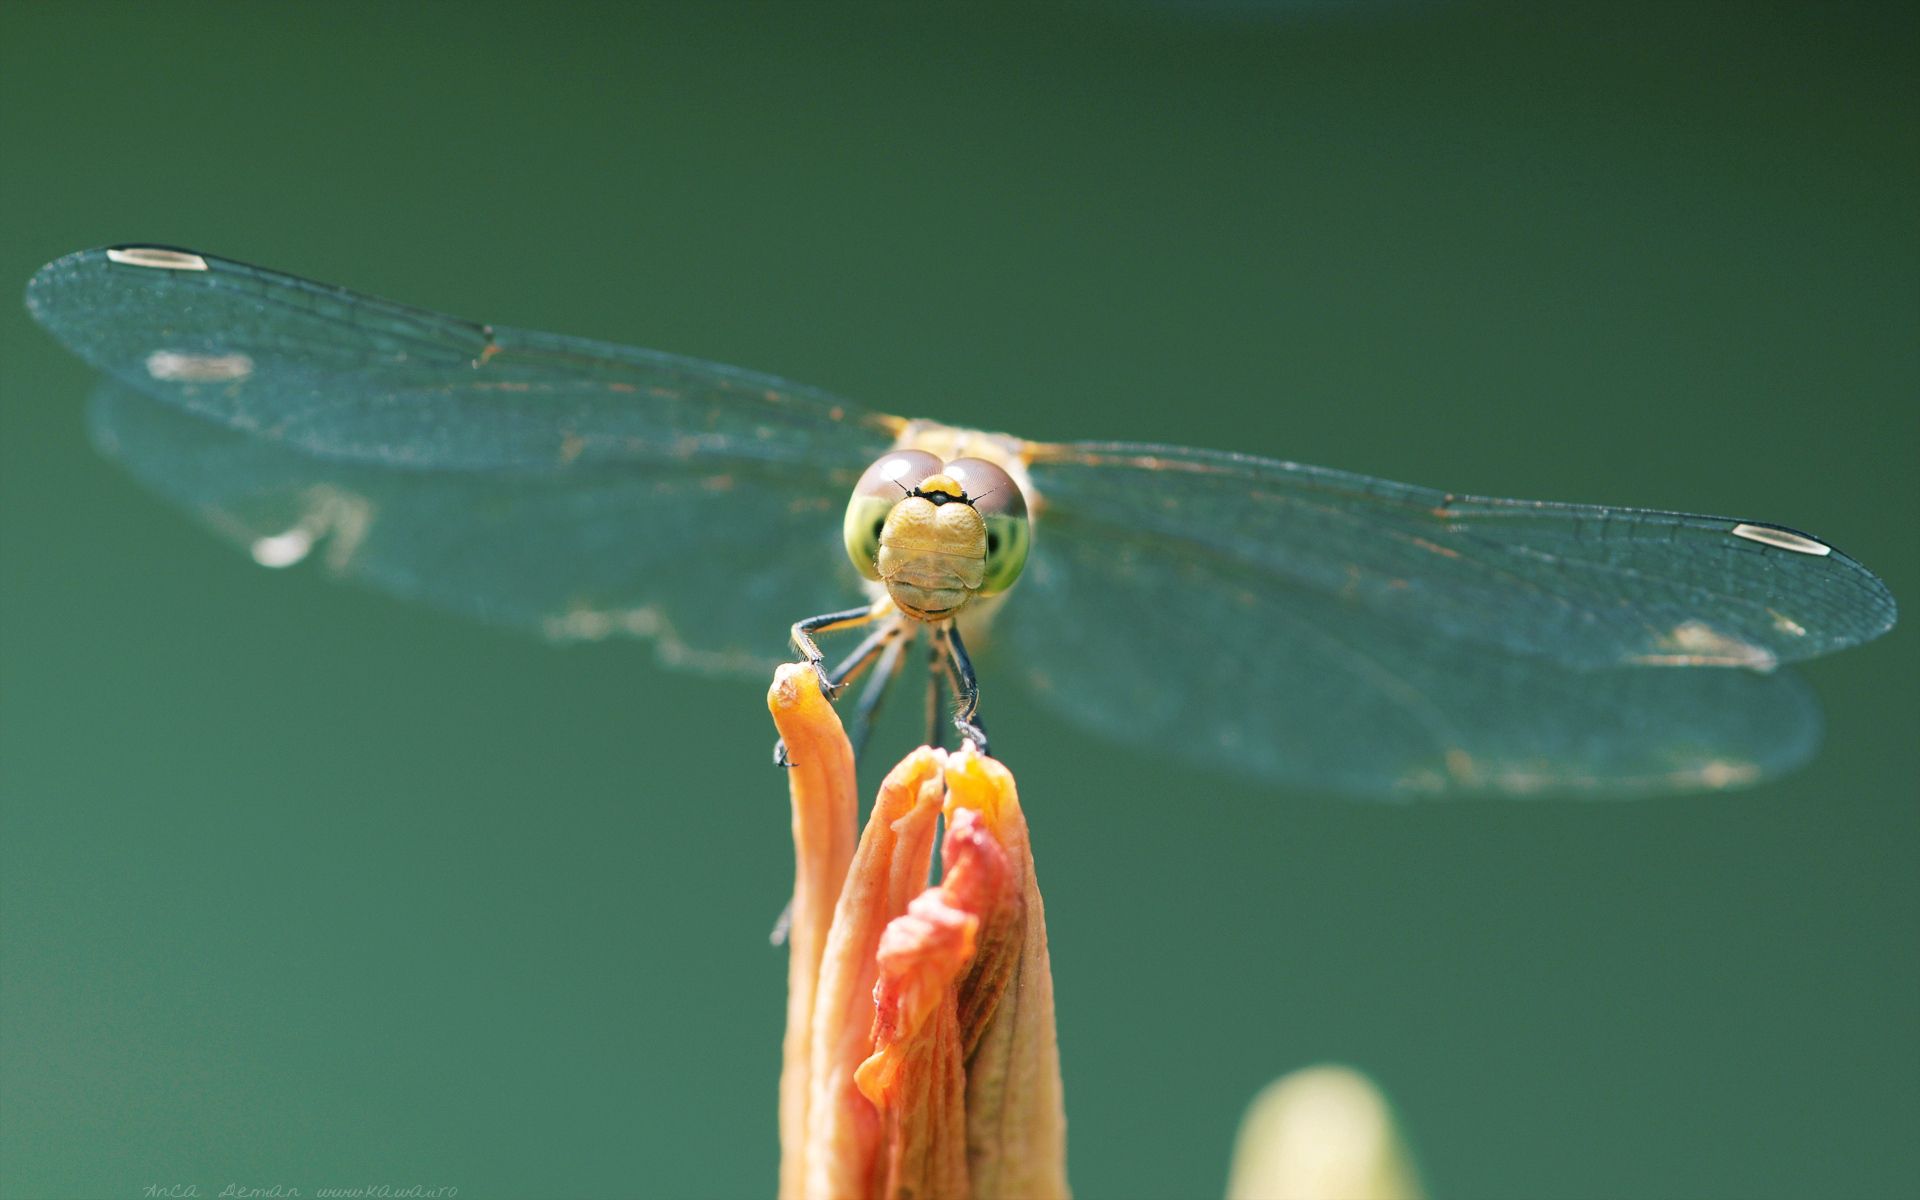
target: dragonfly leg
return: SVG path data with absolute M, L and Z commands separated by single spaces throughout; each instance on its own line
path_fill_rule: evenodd
M 849 725 L 848 734 L 857 761 L 863 752 L 872 728 L 872 723 L 898 669 L 910 640 L 905 636 L 908 631 L 902 626 L 897 625 L 888 632 L 888 642 L 881 651 L 873 672 L 861 694 Z
M 952 721 L 965 742 L 973 745 L 983 754 L 988 753 L 988 742 L 984 728 L 978 719 L 978 686 L 970 660 L 957 628 L 949 621 L 936 631 L 936 648 L 943 642 L 946 653 L 942 667 L 954 691 L 958 703 Z
M 927 701 L 927 716 L 929 729 L 927 745 L 937 749 L 943 747 L 946 724 L 944 717 L 946 708 L 941 686 L 949 677 L 942 627 L 936 626 L 929 631 L 929 667 Z
M 865 607 L 818 615 L 793 623 L 790 633 L 792 643 L 819 678 L 823 695 L 830 701 L 836 698 L 839 687 L 825 668 L 825 657 L 813 636 L 818 634 L 856 627 L 876 620 L 885 610 L 876 604 Z
M 939 702 L 939 690 L 944 679 L 954 696 L 952 723 L 964 741 L 985 755 L 987 751 L 987 730 L 979 722 L 979 686 L 973 682 L 973 663 L 966 655 L 966 645 L 960 641 L 960 632 L 949 622 L 933 628 L 933 684 L 927 719 L 933 728 L 929 743 L 940 746 L 943 739 L 943 711 Z
M 793 639 L 819 677 L 822 692 L 830 701 L 895 642 L 902 631 L 898 623 L 890 623 L 870 634 L 831 672 L 824 669 L 824 658 L 810 634 L 857 626 L 878 617 L 870 608 L 823 615 L 796 623 L 793 628 Z M 783 739 L 776 741 L 772 758 L 778 767 L 792 766 Z M 863 693 L 860 712 L 855 721 L 862 726 L 871 708 L 867 694 Z M 865 730 L 861 728 L 860 739 L 864 740 Z

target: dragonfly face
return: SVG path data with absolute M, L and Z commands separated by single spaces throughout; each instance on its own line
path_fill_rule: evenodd
M 867 469 L 856 486 L 844 520 L 843 532 L 850 560 L 866 579 L 882 584 L 897 609 L 916 620 L 931 622 L 952 618 L 976 595 L 995 595 L 1012 586 L 1024 566 L 1031 541 L 1025 496 L 1005 469 L 981 458 L 959 458 L 945 464 L 931 453 L 908 448 L 888 453 Z
M 962 738 L 986 751 L 985 733 L 977 718 L 979 687 L 956 619 L 979 597 L 995 597 L 1013 585 L 1024 567 L 1031 541 L 1027 501 L 1014 473 L 1024 474 L 1023 448 L 1009 438 L 917 422 L 907 424 L 896 447 L 870 465 L 857 482 L 843 521 L 843 539 L 852 564 L 870 583 L 880 585 L 884 599 L 869 608 L 827 613 L 795 623 L 790 633 L 794 646 L 819 675 L 824 694 L 833 696 L 857 675 L 875 668 L 851 724 L 850 736 L 856 748 L 863 745 L 873 715 L 898 666 L 901 647 L 914 638 L 916 622 L 929 627 L 933 650 L 930 682 L 931 745 L 942 744 L 942 688 L 950 689 L 956 703 L 953 722 Z M 813 634 L 876 624 L 876 628 L 837 669 L 829 671 Z M 965 454 L 945 460 L 926 445 L 948 451 L 970 443 L 1001 461 Z M 775 745 L 775 762 L 787 764 L 784 744 Z
M 1893 626 L 1896 604 L 1881 580 L 1826 540 L 1766 522 L 1634 508 L 1474 497 L 1239 453 L 1103 442 L 1045 443 L 867 412 L 823 391 L 721 363 L 454 318 L 193 251 L 123 246 L 72 255 L 45 266 L 28 285 L 29 311 L 106 377 L 89 414 L 100 449 L 268 566 L 312 558 L 336 575 L 460 613 L 562 639 L 644 637 L 672 667 L 760 676 L 779 660 L 777 623 L 797 612 L 826 612 L 793 635 L 864 625 L 863 653 L 885 679 L 911 634 L 930 632 L 968 731 L 973 680 L 959 627 L 993 612 L 995 682 L 1023 680 L 1039 701 L 1093 732 L 1276 781 L 1363 794 L 1614 794 L 1749 784 L 1805 762 L 1818 744 L 1819 710 L 1788 664 L 1868 641 Z M 858 595 L 864 579 L 870 604 L 832 613 Z

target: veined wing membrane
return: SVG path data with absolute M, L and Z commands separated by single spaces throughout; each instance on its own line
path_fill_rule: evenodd
M 838 515 L 849 480 L 772 464 L 726 468 L 674 462 L 641 468 L 593 464 L 559 472 L 416 471 L 321 458 L 197 418 L 109 380 L 96 390 L 88 412 L 94 440 L 103 453 L 266 565 L 284 566 L 310 555 L 338 576 L 456 613 L 562 640 L 634 637 L 654 640 L 663 661 L 694 670 L 762 676 L 785 657 L 784 614 L 843 608 L 860 595 L 858 579 L 839 544 Z
M 1045 552 L 1030 563 L 1021 598 L 1000 620 L 1043 701 L 1094 732 L 1273 780 L 1364 795 L 1611 795 L 1744 785 L 1791 768 L 1810 756 L 1818 743 L 1819 713 L 1805 687 L 1787 672 L 1605 668 L 1582 670 L 1433 632 L 1210 547 L 1163 535 L 1133 536 L 1103 521 L 1083 522 L 1077 509 L 1050 511 Z
M 638 349 L 482 325 L 194 252 L 126 247 L 85 252 L 50 263 L 28 284 L 28 307 L 49 330 L 112 380 L 94 398 L 91 421 L 102 450 L 268 564 L 284 565 L 312 553 L 336 573 L 409 598 L 562 639 L 624 635 L 654 638 L 665 657 L 694 668 L 761 670 L 782 657 L 781 623 L 792 613 L 842 608 L 861 593 L 838 542 L 838 512 L 857 473 L 890 442 L 896 420 L 867 414 L 826 394 L 740 369 Z
M 1852 558 L 1806 534 L 1758 522 L 1622 508 L 1466 497 L 1342 472 L 1234 454 L 1161 446 L 1079 443 L 1035 446 L 1031 471 L 1047 513 L 1047 538 L 1062 517 L 1085 529 L 1103 525 L 1110 538 L 1142 537 L 1244 570 L 1255 589 L 1272 586 L 1323 597 L 1328 612 L 1365 611 L 1405 635 L 1397 645 L 1407 652 L 1433 653 L 1432 641 L 1455 639 L 1578 668 L 1732 666 L 1763 670 L 1872 639 L 1892 626 L 1896 607 L 1885 585 Z
M 582 339 L 479 324 L 208 255 L 149 247 L 128 247 L 71 254 L 43 268 L 29 283 L 26 302 L 35 317 L 80 357 L 135 389 L 236 429 L 322 457 L 418 469 L 555 471 L 609 464 L 675 462 L 771 462 L 856 471 L 890 442 L 899 420 L 862 411 L 815 389 L 720 364 Z

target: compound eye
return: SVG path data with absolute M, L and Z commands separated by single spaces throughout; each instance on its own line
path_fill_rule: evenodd
M 960 458 L 946 464 L 945 472 L 961 485 L 969 502 L 983 519 L 986 530 L 987 554 L 981 594 L 990 595 L 1006 590 L 1018 579 L 1027 557 L 1032 539 L 1025 498 L 1017 483 L 998 465 L 982 459 Z
M 976 458 L 958 458 L 945 465 L 945 473 L 961 485 L 968 501 L 984 517 L 999 515 L 1026 516 L 1025 499 L 1017 484 L 1005 470 L 990 461 Z
M 843 539 L 851 561 L 866 579 L 878 581 L 877 563 L 880 535 L 892 507 L 924 479 L 941 471 L 941 461 L 933 455 L 918 450 L 895 450 L 884 455 L 867 468 L 855 485 L 843 522 Z

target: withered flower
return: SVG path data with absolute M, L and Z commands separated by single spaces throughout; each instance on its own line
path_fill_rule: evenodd
M 1041 1200 L 1066 1196 L 1065 1125 L 1044 917 L 1026 825 L 1011 775 L 1002 764 L 972 751 L 915 750 L 887 775 L 857 847 L 854 757 L 837 717 L 808 668 L 787 667 L 777 673 L 768 703 L 789 753 L 796 877 L 789 931 L 789 997 L 780 1106 L 782 1200 Z M 945 817 L 940 883 L 926 887 L 940 818 Z

